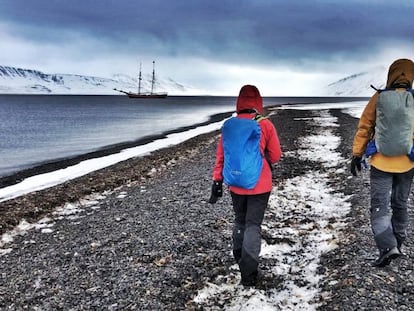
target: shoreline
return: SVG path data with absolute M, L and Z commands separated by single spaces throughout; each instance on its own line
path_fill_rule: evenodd
M 226 194 L 214 207 L 207 203 L 211 187 L 211 174 L 219 130 L 192 138 L 180 144 L 157 151 L 150 155 L 125 161 L 58 186 L 24 196 L 6 204 L 0 203 L 1 229 L 23 215 L 30 224 L 50 215 L 57 220 L 50 232 L 34 229 L 29 234 L 17 236 L 7 247 L 13 250 L 3 256 L 4 282 L 0 305 L 21 307 L 30 305 L 42 308 L 82 307 L 88 309 L 116 305 L 120 308 L 188 310 L 221 309 L 226 303 L 219 294 L 209 301 L 207 307 L 194 303 L 193 299 L 198 291 L 210 283 L 220 286 L 233 272 L 234 263 L 230 253 L 232 216 L 230 195 Z M 348 311 L 360 309 L 409 310 L 413 303 L 414 283 L 413 264 L 414 252 L 413 229 L 409 227 L 408 238 L 404 247 L 405 257 L 394 261 L 391 265 L 380 269 L 371 267 L 370 263 L 377 255 L 369 224 L 369 188 L 366 173 L 354 178 L 349 174 L 349 162 L 344 162 L 332 171 L 323 167 L 318 161 L 304 160 L 294 154 L 300 144 L 300 138 L 315 134 L 315 125 L 306 121 L 320 114 L 310 111 L 278 110 L 268 118 L 275 122 L 285 157 L 276 165 L 273 180 L 275 188 L 283 187 L 283 181 L 306 175 L 311 171 L 323 174 L 329 173 L 330 184 L 339 192 L 349 196 L 351 210 L 343 219 L 344 225 L 339 236 L 332 237 L 337 243 L 337 248 L 323 254 L 316 270 L 323 278 L 318 281 L 320 291 L 313 301 L 317 310 L 343 310 Z M 331 115 L 338 118 L 338 125 L 332 129 L 341 141 L 337 149 L 345 160 L 350 158 L 352 140 L 358 120 L 336 109 L 328 109 Z M 284 293 L 287 282 L 297 281 L 296 286 L 306 289 L 308 285 L 305 281 L 294 279 L 297 272 L 293 271 L 283 278 L 276 276 L 262 290 L 264 294 Z M 67 202 L 84 210 L 63 218 L 52 213 Z M 269 257 L 261 261 L 268 270 L 286 264 L 279 259 Z M 296 215 L 292 214 L 277 218 L 271 212 L 265 216 L 288 226 Z M 263 237 L 268 243 L 283 244 L 279 237 L 268 232 Z M 304 237 L 286 234 L 287 241 L 296 242 L 298 246 Z M 102 198 L 88 204 L 83 200 L 92 193 L 91 202 L 100 193 Z M 310 232 L 321 230 L 316 227 L 305 228 L 309 222 L 305 218 L 304 229 Z M 244 295 L 244 289 L 236 286 L 236 295 Z M 414 210 L 409 208 L 410 218 L 414 216 Z
M 123 142 L 116 144 L 105 146 L 94 151 L 70 157 L 46 161 L 35 164 L 31 167 L 0 177 L 0 189 L 17 184 L 27 178 L 33 176 L 51 172 L 78 164 L 83 161 L 103 157 L 109 155 L 118 153 L 126 149 L 145 145 L 160 139 L 166 138 L 168 135 L 183 132 L 202 126 L 221 121 L 226 118 L 231 116 L 234 112 L 226 112 L 222 113 L 219 113 L 209 116 L 209 120 L 189 126 L 181 127 L 172 130 L 166 131 L 160 134 L 146 136 L 136 140 Z
M 57 185 L 40 190 L 31 192 L 11 199 L 0 202 L 0 234 L 13 229 L 24 219 L 29 222 L 33 222 L 37 221 L 46 214 L 53 211 L 56 207 L 61 206 L 66 203 L 79 202 L 82 198 L 95 193 L 100 193 L 133 183 L 134 184 L 143 184 L 152 179 L 160 172 L 167 170 L 178 161 L 191 155 L 192 151 L 211 143 L 211 139 L 219 134 L 219 130 L 196 136 L 176 145 L 165 147 L 143 156 L 135 157 L 70 180 L 64 182 Z M 220 120 L 225 116 L 230 116 L 233 112 L 219 114 L 212 116 L 210 120 Z M 264 106 L 264 114 L 267 116 L 270 109 L 281 105 Z M 306 111 L 299 111 L 295 110 L 294 113 L 299 115 L 306 114 Z M 288 133 L 294 140 L 296 137 L 293 133 Z M 288 144 L 293 144 L 290 140 Z
M 201 122 L 193 125 L 181 127 L 158 134 L 146 136 L 135 140 L 122 142 L 101 147 L 92 152 L 56 159 L 52 159 L 30 164 L 26 167 L 11 173 L 7 173 L 0 177 L 0 189 L 16 184 L 29 177 L 62 169 L 78 164 L 83 161 L 118 153 L 125 149 L 144 145 L 163 138 L 169 135 L 186 131 L 201 126 L 206 125 L 220 121 L 232 115 L 233 111 L 226 112 L 210 115 L 207 121 Z M 353 96 L 347 97 L 327 97 L 292 97 L 288 96 L 282 97 L 264 97 L 264 109 L 278 107 L 282 105 L 322 104 L 331 102 L 336 103 L 349 101 L 351 102 L 355 101 L 366 100 L 366 97 L 357 97 Z M 265 103 L 265 101 L 274 98 L 278 99 L 276 103 Z M 318 99 L 318 101 L 312 102 L 300 99 Z
M 219 130 L 196 136 L 176 145 L 168 146 L 159 149 L 146 155 L 131 158 L 101 169 L 47 188 L 41 190 L 35 191 L 10 199 L 0 202 L 0 234 L 12 229 L 18 225 L 22 219 L 29 221 L 37 221 L 46 213 L 53 211 L 53 209 L 66 203 L 77 202 L 83 197 L 88 196 L 94 193 L 100 193 L 123 186 L 128 183 L 144 183 L 154 177 L 153 171 L 162 166 L 161 170 L 168 169 L 169 163 L 189 154 L 192 150 L 197 149 L 198 144 L 206 145 L 207 141 L 219 134 Z M 209 124 L 213 122 L 220 121 L 234 112 L 227 112 L 213 115 L 204 124 Z M 268 116 L 270 109 L 281 106 L 279 104 L 264 106 L 264 115 Z M 60 168 L 76 164 L 77 163 L 66 160 L 58 163 Z M 40 166 L 31 171 L 32 175 L 37 175 L 45 167 Z M 11 181 L 18 183 L 22 175 L 16 174 L 12 176 Z M 306 111 L 292 110 L 294 114 L 306 114 Z M 169 132 L 177 133 L 182 130 L 176 129 Z M 294 140 L 296 135 L 289 134 Z M 104 154 L 99 152 L 97 153 L 101 156 Z M 197 127 L 194 125 L 187 128 Z
M 119 187 L 131 184 L 140 184 L 152 179 L 161 172 L 166 170 L 180 160 L 187 156 L 200 145 L 204 145 L 209 144 L 212 138 L 219 134 L 219 130 L 196 136 L 176 145 L 165 147 L 146 155 L 129 159 L 65 182 L 45 189 L 28 193 L 15 198 L 0 202 L 0 235 L 12 229 L 18 225 L 22 219 L 31 222 L 37 221 L 46 214 L 53 211 L 56 207 L 61 206 L 66 203 L 78 202 L 84 197 L 91 195 L 113 190 Z

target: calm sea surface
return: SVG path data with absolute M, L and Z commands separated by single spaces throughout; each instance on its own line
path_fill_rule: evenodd
M 208 121 L 210 116 L 215 114 L 234 111 L 236 98 L 232 97 L 189 97 L 171 96 L 164 99 L 130 99 L 125 96 L 83 96 L 61 95 L 0 95 L 0 177 L 10 175 L 24 169 L 30 168 L 47 162 L 71 157 L 95 151 L 112 145 L 141 139 L 150 136 Z M 291 103 L 340 102 L 349 101 L 349 99 L 333 98 L 298 98 L 276 97 L 264 99 L 265 105 L 271 105 Z

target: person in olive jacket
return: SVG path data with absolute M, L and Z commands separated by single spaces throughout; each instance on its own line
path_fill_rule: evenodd
M 235 259 L 239 266 L 241 274 L 241 283 L 246 286 L 251 286 L 255 285 L 257 281 L 260 249 L 261 249 L 261 226 L 272 188 L 272 176 L 271 163 L 275 163 L 279 161 L 281 157 L 281 151 L 280 144 L 276 129 L 272 122 L 268 119 L 264 118 L 259 123 L 261 131 L 260 142 L 260 147 L 261 153 L 265 155 L 262 159 L 263 163 L 261 173 L 258 181 L 253 189 L 246 189 L 234 186 L 228 186 L 231 194 L 235 219 L 233 230 L 233 254 Z M 252 85 L 246 85 L 241 88 L 236 105 L 237 118 L 253 119 L 257 113 L 263 115 L 263 101 L 258 89 Z M 213 177 L 212 196 L 209 203 L 215 203 L 218 197 L 222 195 L 224 156 L 223 144 L 221 135 L 217 148 L 215 165 L 213 171 Z
M 401 248 L 406 238 L 407 227 L 409 222 L 408 217 L 407 204 L 414 172 L 414 164 L 407 155 L 386 156 L 378 152 L 370 157 L 370 175 L 371 201 L 370 214 L 371 226 L 375 241 L 379 251 L 379 257 L 374 261 L 373 266 L 382 267 L 390 264 L 391 260 L 401 256 Z M 353 143 L 353 158 L 351 162 L 351 173 L 356 176 L 361 169 L 361 161 L 368 143 L 375 136 L 376 112 L 376 105 L 379 94 L 377 91 L 369 101 L 361 115 Z M 414 62 L 408 59 L 398 59 L 391 64 L 388 73 L 386 88 L 401 91 L 412 88 L 414 77 Z

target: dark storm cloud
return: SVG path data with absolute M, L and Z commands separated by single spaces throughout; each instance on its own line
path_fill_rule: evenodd
M 310 1 L 294 0 L 287 1 L 211 0 L 136 0 L 72 0 L 68 1 L 54 0 L 14 0 L 12 1 L 0 1 L 0 19 L 13 29 L 13 35 L 32 41 L 52 42 L 63 42 L 70 39 L 72 34 L 77 33 L 107 43 L 110 48 L 122 51 L 150 52 L 172 56 L 177 55 L 182 56 L 191 55 L 225 61 L 249 61 L 253 63 L 275 62 L 279 60 L 299 63 L 304 60 L 326 60 L 345 55 L 351 57 L 358 55 L 367 55 L 394 42 L 411 40 L 414 23 L 412 16 L 414 5 L 413 1 L 384 1 L 356 0 L 344 1 L 314 0 Z

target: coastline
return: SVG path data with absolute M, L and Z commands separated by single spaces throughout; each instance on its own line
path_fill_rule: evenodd
M 86 196 L 93 194 L 111 190 L 129 183 L 137 183 L 144 182 L 148 179 L 153 178 L 153 169 L 167 169 L 170 162 L 183 157 L 192 150 L 196 149 L 198 145 L 208 143 L 210 139 L 218 135 L 218 131 L 197 136 L 177 145 L 164 148 L 145 156 L 130 159 L 49 188 L 31 193 L 12 199 L 0 202 L 0 234 L 12 229 L 23 219 L 29 222 L 34 222 L 40 219 L 44 215 L 66 202 L 75 202 Z M 62 168 L 68 165 L 72 165 L 70 161 L 63 161 L 58 163 L 58 167 L 52 166 L 53 169 Z M 34 169 L 33 173 L 39 174 L 39 169 Z M 14 175 L 13 181 L 18 181 Z M 104 154 L 98 152 L 100 157 Z M 111 150 L 106 150 L 102 152 L 107 152 Z
M 1 290 L 0 306 L 41 306 L 45 308 L 58 308 L 74 306 L 90 309 L 116 304 L 121 309 L 137 309 L 204 310 L 190 301 L 198 290 L 221 275 L 229 275 L 234 264 L 230 255 L 232 215 L 228 193 L 214 206 L 207 204 L 211 183 L 211 173 L 219 130 L 198 136 L 178 145 L 163 149 L 145 157 L 132 159 L 57 186 L 0 203 L 1 228 L 12 228 L 13 216 L 17 222 L 23 218 L 32 223 L 52 213 L 56 208 L 67 202 L 86 206 L 81 200 L 86 196 L 104 193 L 104 198 L 97 211 L 90 209 L 71 219 L 56 222 L 54 232 L 47 234 L 35 229 L 27 239 L 20 235 L 10 246 L 14 251 L 2 258 L 4 273 L 8 277 Z M 323 255 L 317 271 L 325 277 L 320 282 L 319 310 L 355 310 L 360 309 L 409 310 L 414 301 L 414 277 L 412 261 L 414 256 L 413 228 L 409 228 L 409 236 L 405 248 L 406 257 L 382 269 L 371 268 L 370 262 L 377 255 L 369 229 L 368 205 L 369 201 L 369 188 L 366 176 L 354 178 L 346 171 L 350 168 L 341 166 L 330 178 L 337 191 L 350 196 L 351 209 L 345 219 L 337 248 Z M 313 134 L 315 128 L 303 121 L 316 116 L 310 111 L 279 110 L 269 118 L 276 124 L 284 154 L 297 150 L 298 138 Z M 327 171 L 316 162 L 286 155 L 276 167 L 273 180 L 276 188 L 284 180 L 304 175 L 311 170 L 323 174 Z M 356 119 L 337 110 L 328 111 L 339 120 L 335 133 L 341 140 L 338 150 L 346 160 L 350 158 L 352 139 L 357 123 Z M 274 284 L 263 290 L 284 292 L 277 278 Z M 218 310 L 224 301 L 211 301 Z M 33 280 L 40 280 L 37 289 L 33 290 Z M 409 216 L 414 216 L 412 207 Z M 270 262 L 277 266 L 280 262 Z
M 42 162 L 35 163 L 28 166 L 17 171 L 0 176 L 0 189 L 17 183 L 29 177 L 57 170 L 75 165 L 85 160 L 97 158 L 117 153 L 125 149 L 144 145 L 166 137 L 167 135 L 186 131 L 197 127 L 220 121 L 227 117 L 231 116 L 234 111 L 212 114 L 207 121 L 171 130 L 155 135 L 151 135 L 130 141 L 126 141 L 116 144 L 105 146 L 91 152 L 63 158 L 46 160 Z M 338 103 L 350 101 L 351 102 L 366 99 L 365 97 L 336 97 L 264 97 L 265 108 L 277 107 L 283 105 L 296 105 L 316 103 L 322 104 L 327 103 Z
M 121 152 L 123 150 L 134 147 L 145 145 L 154 141 L 167 137 L 168 135 L 187 131 L 195 128 L 213 123 L 218 122 L 232 115 L 233 112 L 225 112 L 211 115 L 207 121 L 188 126 L 178 128 L 155 135 L 148 136 L 132 141 L 128 141 L 103 147 L 95 151 L 67 158 L 57 159 L 36 164 L 29 168 L 20 170 L 14 173 L 0 177 L 0 188 L 7 187 L 16 184 L 29 177 L 62 169 L 79 163 L 86 160 L 103 157 L 109 155 Z

